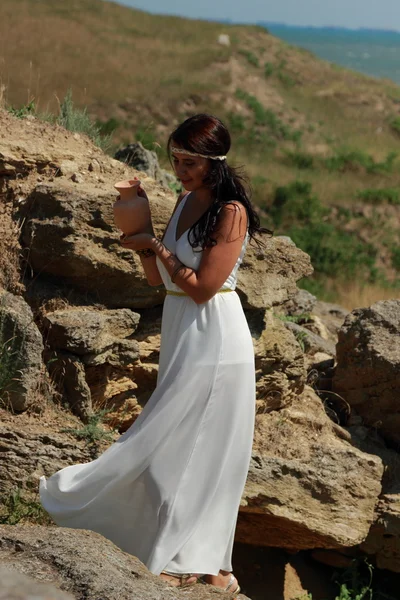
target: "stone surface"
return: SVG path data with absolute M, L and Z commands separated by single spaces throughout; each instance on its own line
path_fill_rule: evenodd
M 313 271 L 309 256 L 295 246 L 290 239 L 282 237 L 274 237 L 270 238 L 262 238 L 266 246 L 262 249 L 258 249 L 254 243 L 249 245 L 238 273 L 238 282 L 237 289 L 245 309 L 263 309 L 278 305 L 288 300 L 297 294 L 298 290 L 296 283 L 299 279 L 311 275 Z
M 138 346 L 136 340 L 125 340 L 136 331 L 140 316 L 129 309 L 105 310 L 92 310 L 88 307 L 72 307 L 66 310 L 59 310 L 46 314 L 43 320 L 46 341 L 49 347 L 58 351 L 66 351 L 80 356 L 85 365 L 100 365 L 106 363 L 113 364 L 118 366 L 132 364 L 138 360 Z
M 289 406 L 279 411 L 257 415 L 254 449 L 248 478 L 242 501 L 237 531 L 237 540 L 257 545 L 283 547 L 296 550 L 310 548 L 340 548 L 360 544 L 366 537 L 374 518 L 374 509 L 381 490 L 383 467 L 380 457 L 364 453 L 349 443 L 351 439 L 347 432 L 330 421 L 325 412 L 321 401 L 309 387 L 305 392 Z
M 365 424 L 378 429 L 387 440 L 398 447 L 400 446 L 400 404 L 399 400 L 400 378 L 400 300 L 389 300 L 375 303 L 369 308 L 356 309 L 348 316 L 339 332 L 339 341 L 337 345 L 337 366 L 333 381 L 333 390 L 344 397 L 348 402 L 364 420 Z
M 92 401 L 90 388 L 86 380 L 85 368 L 82 362 L 78 357 L 62 352 L 51 354 L 51 357 L 47 362 L 47 367 L 53 383 L 55 387 L 61 395 L 64 402 L 70 406 L 72 412 L 80 417 L 83 422 L 87 423 L 90 417 L 93 413 Z
M 303 353 L 293 334 L 286 329 L 282 321 L 274 317 L 270 311 L 246 313 L 252 334 L 255 354 L 257 401 L 257 412 L 266 412 L 279 409 L 291 403 L 295 397 L 303 391 L 306 378 L 306 374 Z
M 293 298 L 286 303 L 282 307 L 286 314 L 292 316 L 296 315 L 297 316 L 301 315 L 310 314 L 313 310 L 317 301 L 316 297 L 306 290 L 302 289 L 298 289 L 297 293 L 293 297 Z
M 286 328 L 292 332 L 298 340 L 304 349 L 305 353 L 312 355 L 316 354 L 318 352 L 322 352 L 332 357 L 336 355 L 336 351 L 334 343 L 309 330 L 306 326 L 302 326 L 296 323 L 288 321 L 284 322 Z
M 1 583 L 0 592 L 0 600 L 75 600 L 73 595 L 63 592 L 52 585 L 39 583 L 32 578 L 27 576 L 15 569 L 14 565 L 11 563 L 7 566 L 10 568 L 0 567 L 0 579 Z
M 127 553 L 123 552 L 108 540 L 96 533 L 84 530 L 35 526 L 17 526 L 0 526 L 0 559 L 3 566 L 11 568 L 35 579 L 60 588 L 77 600 L 146 600 L 170 600 L 182 598 L 189 600 L 213 600 L 218 598 L 232 600 L 235 596 L 230 593 L 224 594 L 210 586 L 198 584 L 181 590 L 176 589 L 148 571 L 138 559 Z M 246 600 L 243 594 L 236 596 L 239 600 Z M 41 600 L 51 600 L 45 597 Z
M 7 494 L 19 488 L 36 492 L 38 488 L 38 482 L 41 475 L 49 476 L 58 470 L 71 464 L 88 462 L 91 458 L 91 450 L 86 447 L 84 442 L 78 440 L 70 434 L 61 432 L 62 426 L 53 424 L 48 429 L 42 424 L 39 428 L 25 418 L 24 425 L 19 425 L 18 419 L 11 420 L 4 412 L 0 417 L 0 495 L 3 499 Z M 69 422 L 65 415 L 63 421 L 63 427 L 80 428 L 76 419 Z
M 144 148 L 141 142 L 135 142 L 117 151 L 114 158 L 140 171 L 142 171 L 168 189 L 168 183 L 175 180 L 175 184 L 179 184 L 177 178 L 160 167 L 156 152 Z
M 20 411 L 26 409 L 31 404 L 35 402 L 35 397 L 38 391 L 43 373 L 42 355 L 43 351 L 42 337 L 34 321 L 32 312 L 28 304 L 20 297 L 0 290 L 0 398 L 15 411 Z

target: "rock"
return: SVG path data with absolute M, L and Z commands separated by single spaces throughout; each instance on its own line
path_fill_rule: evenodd
M 257 321 L 254 315 L 248 313 L 247 317 L 254 341 L 256 372 L 257 406 L 257 412 L 266 412 L 279 409 L 291 403 L 295 397 L 303 391 L 306 379 L 306 374 L 303 353 L 295 338 L 285 327 L 281 320 L 274 318 L 270 311 L 259 313 Z
M 2 400 L 15 411 L 22 411 L 35 402 L 43 375 L 43 366 L 42 362 L 43 344 L 41 335 L 34 321 L 31 309 L 22 298 L 0 290 L 0 392 Z
M 361 545 L 361 550 L 367 554 L 372 555 L 378 568 L 389 570 L 400 574 L 400 500 L 399 489 L 400 455 L 397 451 L 387 448 L 384 441 L 376 430 L 372 430 L 359 424 L 349 427 L 353 443 L 362 451 L 370 454 L 379 456 L 385 467 L 382 483 L 382 491 L 375 509 L 374 521 L 367 537 Z
M 337 345 L 337 366 L 333 381 L 333 390 L 344 397 L 351 406 L 363 417 L 365 424 L 378 429 L 387 440 L 398 448 L 400 444 L 400 407 L 399 400 L 400 378 L 400 300 L 379 301 L 368 308 L 356 309 L 348 316 L 339 332 L 339 341 Z
M 87 365 L 101 365 L 107 363 L 119 366 L 124 366 L 135 363 L 138 359 L 138 345 L 136 341 L 124 339 L 133 334 L 137 327 L 140 316 L 129 309 L 103 310 L 93 310 L 88 307 L 75 307 L 64 310 L 58 310 L 46 314 L 43 320 L 45 331 L 46 340 L 49 347 L 58 351 L 66 351 L 81 357 L 83 363 Z
M 294 316 L 309 314 L 311 313 L 317 301 L 316 297 L 307 291 L 303 289 L 298 289 L 296 294 L 294 295 L 292 299 L 285 303 L 283 307 L 282 307 L 287 315 Z
M 3 499 L 17 488 L 37 491 L 39 478 L 44 474 L 48 477 L 60 469 L 72 464 L 88 462 L 91 458 L 91 454 L 85 443 L 66 433 L 56 432 L 54 425 L 49 430 L 43 425 L 38 429 L 32 428 L 32 424 L 21 426 L 16 420 L 7 423 L 2 416 L 0 428 L 0 497 Z M 69 425 L 66 417 L 63 426 Z
M 27 576 L 22 573 L 15 570 L 11 562 L 10 568 L 0 567 L 0 579 L 1 583 L 0 594 L 0 600 L 74 600 L 74 596 L 63 592 L 52 585 L 35 582 L 33 578 Z
M 86 377 L 84 365 L 78 357 L 60 352 L 53 354 L 47 362 L 49 373 L 53 383 L 61 395 L 64 402 L 70 406 L 72 412 L 81 418 L 84 423 L 88 422 L 89 418 L 93 413 L 91 393 Z
M 284 324 L 287 329 L 293 332 L 296 338 L 304 349 L 307 354 L 312 355 L 318 352 L 322 352 L 332 357 L 336 354 L 335 346 L 333 342 L 329 341 L 314 333 L 305 327 L 289 321 L 285 321 Z
M 349 312 L 348 310 L 338 305 L 321 301 L 317 301 L 312 311 L 312 315 L 319 317 L 330 334 L 330 340 L 336 344 L 338 332 Z
M 220 34 L 217 39 L 219 44 L 224 46 L 228 46 L 229 47 L 231 43 L 230 40 L 230 36 L 226 34 Z
M 263 238 L 266 246 L 262 249 L 258 249 L 254 243 L 249 245 L 238 273 L 238 280 L 237 289 L 245 309 L 263 309 L 278 305 L 287 301 L 297 294 L 298 290 L 296 284 L 299 279 L 311 275 L 313 271 L 309 256 L 295 246 L 291 240 L 279 237 Z
M 51 527 L 14 525 L 16 526 L 0 526 L 0 559 L 2 564 L 42 582 L 56 586 L 76 598 L 88 600 L 129 600 L 135 598 L 142 600 L 170 600 L 184 598 L 191 600 L 213 600 L 218 594 L 211 586 L 197 585 L 181 590 L 176 589 L 148 571 L 144 565 L 135 557 L 122 551 L 109 541 L 98 534 L 90 531 Z M 222 597 L 232 600 L 232 594 L 223 594 Z M 246 600 L 245 595 L 239 595 L 237 600 Z
M 289 406 L 277 412 L 257 415 L 254 448 L 249 474 L 242 500 L 236 537 L 238 541 L 263 546 L 273 546 L 298 550 L 310 548 L 338 549 L 359 544 L 366 538 L 374 518 L 374 508 L 380 493 L 383 468 L 381 458 L 363 452 L 350 444 L 338 433 L 341 429 L 329 420 L 320 400 L 310 388 L 306 388 L 304 393 Z
M 116 159 L 136 169 L 145 173 L 165 187 L 169 187 L 169 182 L 173 181 L 178 185 L 178 181 L 176 177 L 162 169 L 159 164 L 156 152 L 145 149 L 141 142 L 135 142 L 122 149 L 118 150 L 115 155 Z
M 30 248 L 29 258 L 31 267 L 41 277 L 49 275 L 91 297 L 93 302 L 100 302 L 107 307 L 115 308 L 119 307 L 130 308 L 151 306 L 161 303 L 164 297 L 164 291 L 150 286 L 146 282 L 139 259 L 133 251 L 123 248 L 119 242 L 119 235 L 113 223 L 112 204 L 113 195 L 111 189 L 97 189 L 83 184 L 77 188 L 67 181 L 60 179 L 55 182 L 38 185 L 21 208 L 20 218 L 30 216 L 26 219 L 22 235 L 24 244 Z M 155 197 L 156 228 L 164 225 L 169 215 L 168 202 L 172 211 L 173 203 L 172 198 L 164 197 L 162 199 Z M 152 199 L 151 186 L 148 186 L 149 195 Z

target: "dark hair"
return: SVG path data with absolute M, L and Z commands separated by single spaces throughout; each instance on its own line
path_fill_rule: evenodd
M 204 215 L 190 228 L 188 238 L 192 247 L 201 247 L 214 246 L 217 242 L 211 235 L 217 223 L 219 213 L 223 206 L 237 200 L 245 206 L 248 218 L 248 230 L 250 238 L 260 245 L 260 241 L 254 238 L 255 234 L 267 233 L 271 234 L 271 231 L 260 226 L 260 220 L 250 201 L 250 193 L 246 189 L 247 181 L 239 169 L 229 166 L 226 160 L 210 160 L 210 169 L 204 182 L 214 193 L 215 199 Z M 217 117 L 206 114 L 198 114 L 187 119 L 172 132 L 168 140 L 168 153 L 171 161 L 171 146 L 175 143 L 186 150 L 208 156 L 226 156 L 231 146 L 231 139 L 228 129 Z

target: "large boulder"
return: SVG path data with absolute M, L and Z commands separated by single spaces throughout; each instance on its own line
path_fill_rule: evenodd
M 135 557 L 119 549 L 110 541 L 98 534 L 90 531 L 65 528 L 34 526 L 0 526 L 0 560 L 3 567 L 8 567 L 40 581 L 49 583 L 78 599 L 93 600 L 156 600 L 178 600 L 182 598 L 189 600 L 212 600 L 219 596 L 232 600 L 233 594 L 221 594 L 210 586 L 198 584 L 181 590 L 173 587 L 148 571 L 144 565 Z M 245 595 L 238 595 L 237 599 L 246 600 Z M 11 600 L 12 595 L 6 598 Z
M 145 173 L 165 187 L 168 188 L 170 184 L 179 187 L 179 182 L 175 176 L 160 167 L 156 152 L 144 148 L 142 142 L 134 142 L 123 148 L 118 150 L 115 155 L 116 159 L 136 169 Z
M 16 411 L 25 410 L 29 405 L 34 403 L 42 380 L 44 376 L 42 360 L 43 346 L 42 337 L 34 321 L 32 312 L 28 304 L 20 297 L 4 291 L 0 291 L 0 397 L 4 404 Z
M 249 474 L 242 500 L 237 531 L 237 540 L 255 545 L 274 546 L 297 550 L 311 548 L 342 548 L 359 544 L 366 538 L 374 518 L 374 511 L 381 489 L 383 466 L 381 459 L 374 455 L 364 453 L 350 443 L 351 438 L 349 433 L 331 421 L 326 414 L 322 402 L 310 388 L 306 388 L 305 393 L 283 410 L 257 415 L 254 448 Z
M 399 399 L 400 377 L 400 300 L 379 301 L 368 308 L 356 309 L 349 314 L 339 332 L 339 340 L 337 346 L 337 367 L 333 381 L 333 390 L 343 396 L 363 419 L 366 425 L 378 429 L 387 440 L 398 448 L 400 444 L 400 403 Z
M 264 246 L 260 248 L 255 244 L 250 244 L 238 272 L 238 282 L 237 289 L 245 309 L 264 309 L 279 305 L 289 300 L 298 293 L 297 281 L 304 277 L 311 275 L 313 271 L 309 256 L 301 250 L 289 239 L 285 237 L 272 237 L 263 239 Z
M 46 314 L 43 320 L 46 342 L 50 348 L 68 352 L 80 356 L 85 365 L 101 365 L 105 363 L 120 365 L 131 364 L 138 360 L 138 344 L 134 339 L 125 339 L 129 337 L 136 331 L 140 316 L 129 309 L 103 310 L 94 310 L 89 307 L 73 307 L 63 310 L 59 310 Z

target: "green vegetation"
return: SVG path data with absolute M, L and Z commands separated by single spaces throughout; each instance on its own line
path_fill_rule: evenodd
M 26 118 L 29 114 L 42 120 L 51 122 L 60 125 L 70 131 L 85 134 L 98 146 L 105 152 L 109 149 L 111 140 L 112 133 L 118 128 L 119 124 L 116 119 L 110 119 L 105 123 L 96 122 L 91 119 L 87 112 L 87 108 L 81 109 L 75 107 L 72 98 L 72 91 L 69 89 L 59 107 L 59 115 L 55 116 L 50 113 L 40 113 L 37 109 L 34 100 L 19 108 L 12 107 L 8 107 L 8 111 L 15 116 L 19 118 Z
M 6 315 L 0 303 L 0 404 L 6 402 L 7 398 L 7 391 L 11 390 L 13 382 L 18 375 L 18 368 L 21 356 L 21 351 L 24 341 L 24 334 L 18 334 L 16 323 L 10 327 L 9 319 L 7 319 Z
M 339 172 L 358 171 L 364 168 L 366 172 L 371 174 L 384 173 L 389 173 L 393 171 L 394 165 L 398 155 L 397 152 L 392 151 L 388 153 L 385 160 L 377 163 L 371 155 L 359 150 L 341 149 L 343 150 L 337 150 L 335 154 L 325 160 L 325 166 L 331 171 L 341 171 Z
M 362 190 L 357 193 L 357 197 L 369 203 L 378 205 L 386 202 L 393 205 L 400 205 L 400 187 L 398 188 L 388 188 L 368 189 Z
M 49 515 L 43 508 L 38 498 L 38 495 L 32 498 L 27 493 L 24 495 L 20 487 L 9 493 L 9 495 L 3 498 L 0 507 L 0 524 L 15 525 L 19 523 L 34 523 L 40 525 L 49 525 L 53 523 Z
M 314 278 L 319 283 L 327 278 L 350 280 L 357 276 L 372 282 L 377 281 L 378 273 L 376 263 L 377 251 L 373 244 L 363 241 L 356 236 L 340 228 L 338 224 L 328 222 L 329 209 L 321 203 L 319 199 L 312 191 L 312 185 L 308 182 L 297 180 L 288 185 L 276 188 L 273 204 L 270 209 L 270 214 L 276 228 L 285 231 L 299 247 L 309 254 L 315 270 Z M 314 293 L 314 289 L 308 290 Z
M 88 423 L 83 427 L 79 429 L 73 428 L 64 428 L 60 431 L 72 434 L 79 440 L 84 440 L 88 445 L 96 443 L 103 440 L 113 442 L 113 434 L 104 430 L 101 426 L 105 415 L 111 410 L 107 409 L 103 409 L 88 418 Z
M 260 66 L 258 57 L 252 52 L 247 50 L 241 49 L 239 49 L 238 53 L 245 57 L 250 64 L 256 67 Z
M 293 130 L 282 121 L 277 116 L 272 110 L 264 108 L 264 106 L 259 102 L 255 96 L 239 88 L 236 91 L 236 97 L 245 102 L 249 109 L 253 112 L 256 125 L 267 127 L 271 134 L 278 139 L 299 142 L 303 133 L 297 130 Z
M 314 169 L 314 157 L 310 154 L 306 152 L 297 150 L 295 151 L 287 150 L 285 153 L 291 164 L 300 169 Z
M 392 131 L 397 134 L 400 135 L 400 116 L 393 118 L 390 124 Z

